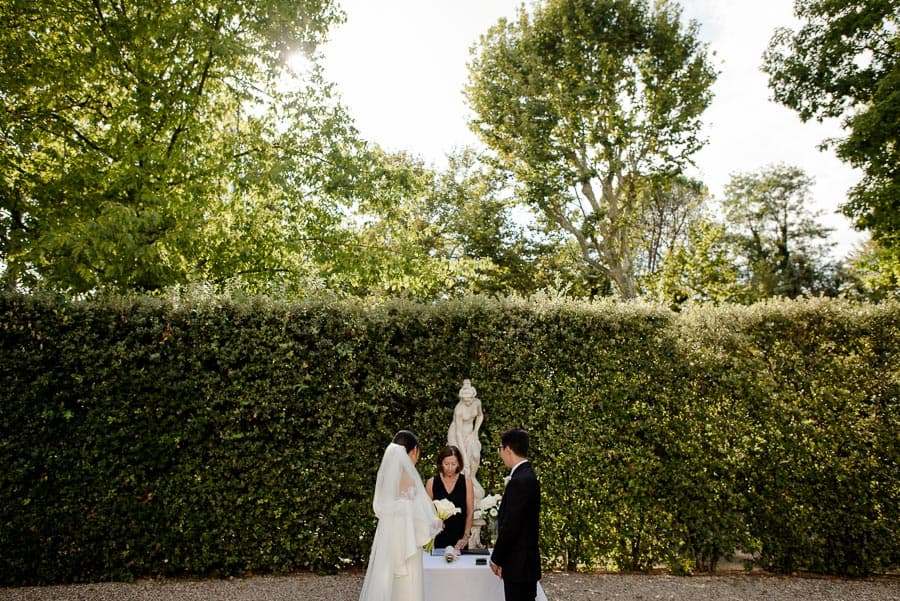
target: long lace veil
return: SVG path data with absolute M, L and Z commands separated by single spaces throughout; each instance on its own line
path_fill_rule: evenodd
M 392 442 L 385 451 L 377 476 L 373 502 L 373 506 L 378 522 L 361 594 L 360 601 L 390 601 L 394 577 L 407 574 L 407 561 L 422 553 L 422 548 L 440 529 L 441 523 L 423 485 L 421 478 L 403 446 Z

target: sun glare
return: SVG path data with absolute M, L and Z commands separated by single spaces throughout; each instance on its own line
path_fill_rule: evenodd
M 301 77 L 311 69 L 313 65 L 313 63 L 305 52 L 301 51 L 292 51 L 287 55 L 286 63 L 289 70 L 295 77 Z
M 282 65 L 284 67 L 280 71 L 277 85 L 280 91 L 296 91 L 302 88 L 309 80 L 315 68 L 315 63 L 306 52 L 298 51 L 291 51 L 284 56 Z

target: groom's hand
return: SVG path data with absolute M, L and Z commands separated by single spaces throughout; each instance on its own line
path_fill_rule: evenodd
M 502 568 L 496 564 L 492 561 L 489 564 L 492 571 L 498 578 L 502 579 Z

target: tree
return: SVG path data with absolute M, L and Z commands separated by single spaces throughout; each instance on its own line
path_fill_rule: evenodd
M 823 275 L 827 269 L 825 262 L 829 246 L 824 242 L 831 230 L 818 223 L 820 212 L 809 209 L 812 180 L 798 168 L 784 165 L 773 165 L 752 173 L 734 174 L 725 189 L 724 207 L 728 228 L 735 246 L 744 282 L 749 287 L 750 301 L 776 296 L 796 297 L 803 294 L 823 292 Z
M 691 224 L 701 217 L 706 202 L 707 192 L 702 182 L 680 176 L 655 181 L 645 190 L 646 198 L 643 202 L 645 209 L 640 218 L 638 234 L 641 264 L 639 271 L 644 277 L 653 275 L 659 270 L 667 254 L 685 240 L 689 231 Z
M 844 279 L 842 293 L 851 298 L 856 298 L 874 302 L 878 302 L 893 298 L 900 298 L 900 249 L 886 250 L 873 240 L 868 240 L 853 251 L 846 260 L 840 272 Z
M 359 296 L 404 294 L 425 300 L 475 294 L 530 294 L 555 283 L 561 249 L 555 240 L 529 232 L 529 226 L 514 217 L 515 199 L 510 197 L 505 174 L 492 168 L 470 148 L 449 155 L 447 169 L 439 171 L 425 166 L 421 160 L 405 154 L 381 153 L 380 168 L 366 179 L 371 195 L 357 206 L 352 229 L 358 242 L 354 252 L 345 252 L 346 261 L 329 274 L 332 285 Z
M 683 28 L 676 3 L 621 0 L 548 0 L 530 15 L 521 9 L 516 22 L 502 20 L 484 35 L 474 50 L 466 95 L 475 115 L 471 127 L 516 179 L 523 199 L 574 240 L 585 266 L 595 280 L 611 280 L 620 298 L 633 298 L 637 293 L 635 274 L 635 229 L 644 210 L 642 191 L 657 177 L 678 173 L 702 143 L 697 137 L 701 115 L 711 100 L 710 88 L 715 76 L 698 37 L 696 23 Z
M 547 247 L 533 241 L 527 233 L 527 225 L 517 222 L 514 213 L 516 209 L 515 198 L 509 191 L 507 174 L 494 168 L 471 148 L 465 148 L 448 156 L 448 168 L 437 175 L 431 201 L 431 207 L 439 224 L 445 241 L 442 251 L 435 251 L 452 261 L 467 260 L 477 265 L 475 274 L 464 284 L 470 293 L 500 294 L 520 293 L 526 295 L 536 290 L 542 279 L 543 272 L 537 268 L 537 263 Z
M 676 310 L 686 303 L 701 302 L 743 302 L 747 300 L 746 287 L 741 285 L 739 271 L 734 261 L 734 257 L 724 226 L 708 219 L 700 219 L 689 223 L 686 240 L 678 242 L 666 255 L 659 269 L 647 279 L 645 286 L 647 296 Z
M 348 238 L 347 242 L 339 248 L 325 270 L 330 287 L 355 296 L 407 296 L 423 300 L 454 296 L 469 291 L 472 282 L 485 262 L 452 252 L 454 242 L 448 235 L 440 213 L 437 192 L 439 175 L 417 158 L 404 153 L 387 153 L 376 147 L 370 154 L 369 168 L 356 185 L 368 188 L 368 194 L 359 197 L 352 213 L 347 216 L 342 228 Z
M 676 308 L 687 302 L 720 301 L 741 301 L 742 297 L 733 255 L 723 226 L 715 221 L 709 213 L 708 191 L 701 182 L 681 176 L 658 181 L 647 191 L 649 195 L 639 228 L 641 268 L 640 282 L 642 295 Z
M 567 240 L 559 236 L 555 230 L 546 228 L 519 199 L 510 187 L 508 172 L 495 167 L 492 162 L 471 149 L 464 149 L 449 156 L 447 171 L 438 174 L 434 196 L 434 208 L 448 241 L 448 258 L 466 258 L 478 262 L 477 276 L 469 284 L 470 292 L 492 294 L 516 294 L 527 296 L 541 290 L 565 288 L 571 295 L 584 296 L 589 294 L 577 260 L 577 252 L 573 253 Z
M 764 71 L 770 75 L 769 84 L 776 100 L 797 111 L 802 119 L 841 117 L 850 135 L 837 143 L 837 153 L 840 158 L 863 170 L 864 179 L 850 191 L 849 200 L 841 210 L 861 228 L 871 230 L 874 239 L 886 248 L 900 248 L 900 97 L 900 8 L 895 0 L 795 0 L 795 15 L 805 23 L 797 32 L 784 28 L 776 30 L 764 58 Z
M 336 189 L 347 182 L 354 156 L 362 150 L 341 109 L 329 103 L 329 90 L 316 69 L 311 68 L 304 86 L 284 91 L 281 85 L 287 58 L 295 51 L 312 52 L 339 15 L 331 0 L 265 0 L 249 3 L 236 0 L 148 0 L 138 3 L 78 0 L 0 1 L 0 60 L 4 66 L 0 78 L 0 167 L 0 249 L 6 288 L 41 284 L 76 293 L 104 288 L 151 290 L 192 279 L 253 278 L 260 274 L 288 273 L 309 262 L 326 245 L 321 242 L 343 213 Z

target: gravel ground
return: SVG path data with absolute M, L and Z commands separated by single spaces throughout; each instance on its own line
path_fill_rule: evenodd
M 549 601 L 605 601 L 609 600 L 692 601 L 900 601 L 900 577 L 895 576 L 869 579 L 848 580 L 831 578 L 789 577 L 754 574 L 738 574 L 684 577 L 660 575 L 582 574 L 554 572 L 545 574 L 542 583 Z M 229 580 L 142 580 L 132 583 L 105 583 L 63 586 L 0 588 L 0 600 L 19 601 L 319 601 L 357 601 L 363 578 L 363 572 L 349 572 L 331 576 L 302 574 L 286 577 L 257 577 Z

